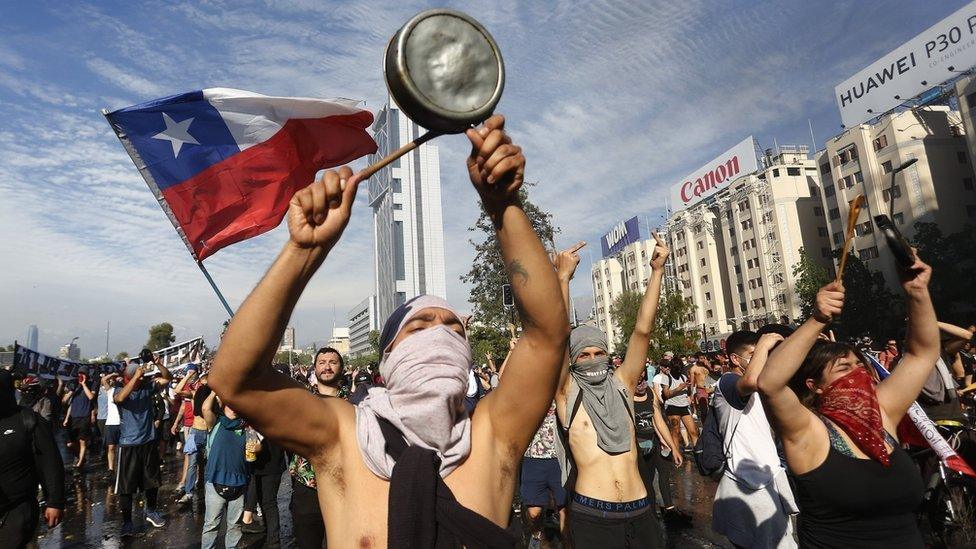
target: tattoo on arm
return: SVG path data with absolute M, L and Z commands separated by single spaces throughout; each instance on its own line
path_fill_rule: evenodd
M 517 259 L 513 259 L 507 266 L 513 284 L 519 282 L 520 287 L 524 287 L 527 282 L 529 277 L 528 273 L 521 263 Z M 521 280 L 520 282 L 515 278 L 520 276 Z

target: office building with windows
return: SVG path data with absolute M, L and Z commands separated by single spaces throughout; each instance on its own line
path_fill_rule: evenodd
M 396 307 L 415 296 L 429 294 L 446 298 L 445 268 L 438 150 L 435 144 L 426 143 L 376 173 L 368 182 L 368 200 L 373 212 L 375 299 L 376 325 L 381 326 Z M 371 164 L 423 134 L 425 130 L 407 118 L 390 98 L 377 115 L 373 128 L 378 151 L 367 159 Z
M 355 358 L 370 352 L 369 333 L 380 328 L 376 325 L 376 301 L 375 296 L 370 296 L 349 310 L 348 315 L 349 345 L 349 352 L 351 357 Z
M 684 328 L 695 332 L 704 349 L 719 349 L 722 340 L 735 330 L 754 329 L 771 322 L 793 323 L 800 318 L 800 304 L 795 298 L 793 268 L 800 260 L 800 249 L 806 249 L 814 259 L 826 266 L 830 266 L 830 258 L 821 256 L 820 251 L 829 241 L 820 194 L 817 164 L 809 157 L 808 146 L 787 146 L 766 150 L 758 171 L 738 177 L 719 191 L 686 209 L 672 213 L 665 227 L 671 253 L 667 290 L 679 293 L 693 305 L 684 322 Z
M 635 291 L 643 294 L 651 274 L 650 261 L 655 245 L 653 238 L 632 243 L 623 247 L 620 252 L 594 262 L 591 269 L 591 279 L 594 303 L 594 314 L 596 321 L 596 327 L 606 333 L 611 352 L 613 352 L 620 336 L 619 329 L 614 323 L 611 316 L 611 308 L 615 299 L 625 291 Z
M 843 246 L 850 201 L 859 194 L 865 194 L 866 201 L 855 226 L 855 235 L 851 252 L 866 262 L 868 268 L 881 272 L 892 289 L 897 289 L 898 279 L 893 260 L 884 238 L 876 229 L 872 216 L 880 214 L 889 215 L 903 234 L 910 239 L 915 233 L 915 224 L 919 222 L 936 222 L 944 234 L 959 232 L 967 224 L 976 224 L 976 196 L 970 144 L 967 140 L 966 126 L 972 124 L 967 104 L 963 104 L 965 116 L 946 106 L 929 106 L 883 115 L 874 124 L 863 124 L 849 129 L 828 141 L 825 148 L 817 154 L 818 170 L 823 181 L 823 203 L 831 244 L 820 253 L 826 254 Z M 897 174 L 892 188 L 892 171 L 912 159 L 917 159 L 916 163 Z

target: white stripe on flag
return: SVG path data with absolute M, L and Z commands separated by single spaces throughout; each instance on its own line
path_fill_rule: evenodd
M 354 114 L 364 110 L 357 107 L 361 101 L 340 98 L 327 100 L 310 98 L 274 97 L 247 91 L 228 88 L 210 88 L 202 90 L 205 99 L 213 105 L 227 125 L 233 137 L 242 151 L 267 140 L 280 130 L 289 119 L 314 119 L 332 116 Z

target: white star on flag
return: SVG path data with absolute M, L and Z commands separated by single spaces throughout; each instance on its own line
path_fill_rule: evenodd
M 153 136 L 153 139 L 169 140 L 173 148 L 174 158 L 178 155 L 183 143 L 199 144 L 199 142 L 188 133 L 188 128 L 194 119 L 190 118 L 181 122 L 176 122 L 170 117 L 166 113 L 162 113 L 163 119 L 166 126 L 165 130 Z

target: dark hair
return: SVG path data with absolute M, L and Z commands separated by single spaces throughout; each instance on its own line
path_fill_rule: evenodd
M 726 353 L 730 358 L 732 354 L 740 354 L 745 347 L 750 346 L 755 346 L 759 339 L 759 334 L 756 333 L 749 330 L 740 330 L 732 333 L 726 340 Z
M 784 324 L 772 323 L 763 326 L 756 331 L 757 335 L 761 336 L 770 333 L 774 333 L 786 338 L 790 337 L 796 331 L 792 328 Z
M 807 379 L 819 380 L 827 366 L 838 359 L 852 352 L 865 366 L 870 364 L 862 352 L 849 343 L 818 340 L 814 344 L 798 370 L 789 381 L 789 386 L 805 406 L 811 408 L 815 406 L 817 395 L 808 388 L 806 384 Z
M 324 347 L 317 350 L 313 359 L 313 365 L 317 360 L 319 355 L 327 353 L 333 353 L 337 355 L 339 359 L 340 367 L 344 370 L 345 368 L 343 355 L 339 351 L 334 348 L 330 347 Z
M 685 374 L 685 366 L 681 359 L 676 357 L 668 361 L 668 366 L 670 370 L 671 377 L 678 378 Z

